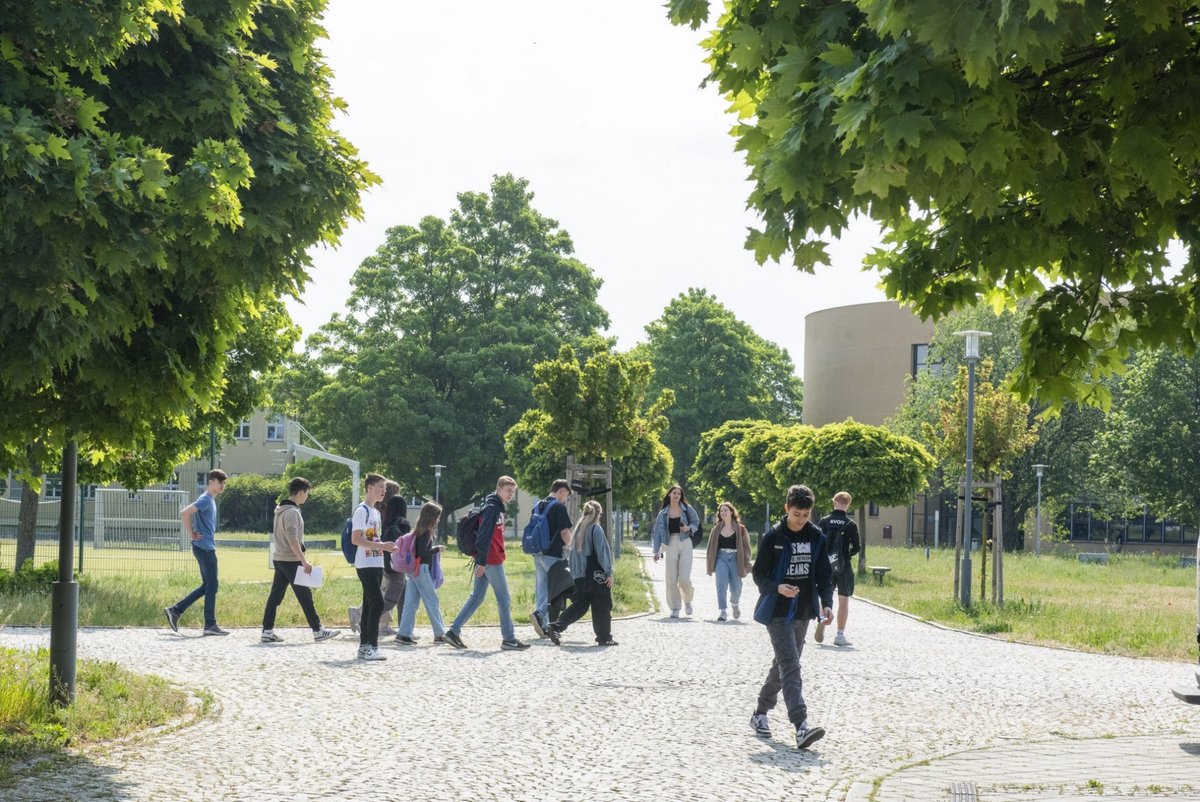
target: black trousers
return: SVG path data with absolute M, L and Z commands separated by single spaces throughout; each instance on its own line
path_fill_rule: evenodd
M 611 639 L 611 622 L 612 600 L 611 589 L 605 585 L 597 583 L 590 576 L 575 580 L 575 590 L 568 607 L 554 623 L 555 628 L 561 632 L 566 630 L 569 625 L 578 621 L 590 608 L 592 616 L 592 624 L 597 643 L 604 643 Z
M 311 588 L 295 584 L 296 574 L 302 564 L 298 561 L 276 561 L 274 563 L 274 578 L 264 611 L 262 629 L 269 630 L 274 628 L 277 610 L 285 595 L 288 587 L 290 586 L 304 614 L 309 627 L 315 632 L 321 630 L 321 622 L 315 609 Z
M 383 598 L 381 583 L 384 570 L 381 566 L 374 568 L 356 568 L 363 590 L 360 624 L 360 645 L 378 646 L 379 619 L 383 609 Z

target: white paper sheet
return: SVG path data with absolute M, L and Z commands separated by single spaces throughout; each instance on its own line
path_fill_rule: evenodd
M 313 588 L 318 588 L 322 586 L 324 579 L 324 572 L 322 567 L 318 565 L 313 565 L 311 574 L 305 573 L 303 567 L 298 567 L 294 584 Z

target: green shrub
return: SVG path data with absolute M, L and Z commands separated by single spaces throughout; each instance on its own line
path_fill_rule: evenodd
M 0 593 L 16 593 L 29 591 L 49 593 L 53 582 L 57 580 L 58 574 L 57 564 L 53 562 L 48 562 L 36 568 L 32 560 L 28 560 L 22 566 L 20 570 L 16 572 L 0 569 Z
M 280 499 L 286 497 L 286 483 L 279 477 L 268 477 L 257 474 L 243 474 L 229 479 L 222 494 L 217 498 L 222 529 L 268 532 L 272 529 L 274 508 Z
M 315 484 L 303 509 L 306 532 L 340 532 L 345 519 L 351 514 L 351 481 L 347 479 L 342 481 Z

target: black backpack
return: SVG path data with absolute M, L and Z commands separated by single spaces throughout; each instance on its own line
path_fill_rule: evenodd
M 457 523 L 456 536 L 457 545 L 461 553 L 468 556 L 475 556 L 477 552 L 477 537 L 479 528 L 482 521 L 482 509 L 475 509 L 463 516 Z

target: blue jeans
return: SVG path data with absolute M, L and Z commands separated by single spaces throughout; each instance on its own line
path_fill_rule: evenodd
M 204 549 L 192 544 L 193 554 L 198 563 L 201 577 L 201 584 L 173 606 L 172 610 L 179 615 L 183 614 L 191 605 L 202 597 L 204 598 L 204 627 L 209 628 L 217 626 L 215 614 L 215 605 L 218 588 L 218 563 L 215 550 Z
M 549 611 L 548 574 L 550 568 L 562 558 L 536 553 L 533 557 L 535 568 L 535 609 L 544 625 L 550 623 Z
M 511 603 L 503 564 L 486 566 L 483 576 L 475 577 L 472 592 L 449 628 L 457 634 L 461 633 L 461 629 L 482 603 L 488 587 L 490 584 L 496 597 L 499 614 L 502 638 L 508 640 L 515 640 L 515 630 L 511 615 Z
M 423 602 L 435 637 L 441 637 L 444 633 L 444 626 L 440 609 L 440 603 L 428 565 L 422 563 L 417 574 L 408 578 L 407 588 L 403 600 L 403 606 L 398 629 L 398 635 L 412 638 L 418 605 Z
M 783 618 L 773 618 L 766 627 L 773 647 L 774 657 L 771 667 L 760 691 L 756 712 L 765 713 L 774 707 L 781 691 L 790 722 L 798 728 L 807 718 L 806 704 L 803 697 L 800 659 L 806 635 L 809 619 L 796 618 L 791 624 Z
M 727 609 L 726 600 L 728 592 L 730 601 L 735 605 L 739 604 L 743 584 L 738 572 L 737 557 L 736 553 L 718 551 L 716 556 L 715 569 L 717 588 L 718 608 L 723 612 Z

